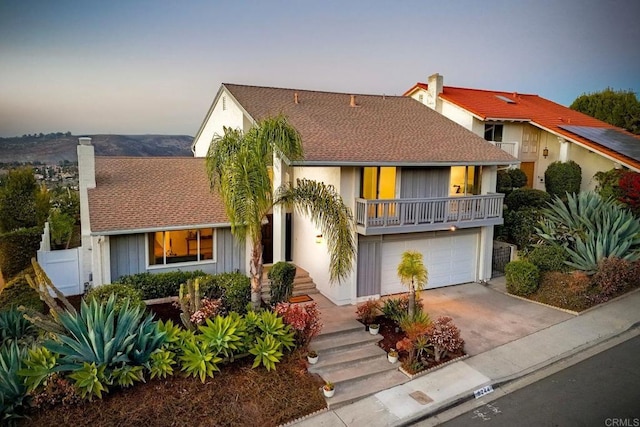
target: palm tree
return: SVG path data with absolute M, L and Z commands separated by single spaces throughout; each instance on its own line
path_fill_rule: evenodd
M 398 266 L 397 273 L 402 283 L 409 287 L 409 297 L 408 314 L 410 318 L 414 318 L 415 308 L 415 296 L 416 290 L 422 290 L 427 283 L 428 279 L 428 272 L 426 267 L 423 262 L 423 255 L 416 251 L 409 250 L 403 253 L 400 264 Z
M 295 207 L 299 212 L 308 215 L 326 237 L 330 254 L 330 281 L 335 282 L 346 278 L 351 271 L 355 254 L 352 212 L 344 204 L 340 196 L 333 187 L 305 179 L 297 181 L 296 187 L 283 186 L 274 192 L 268 169 L 273 163 L 274 155 L 285 162 L 289 162 L 304 159 L 301 137 L 297 130 L 287 122 L 286 117 L 279 115 L 259 122 L 245 134 L 238 130 L 224 128 L 224 135 L 214 137 L 206 158 L 207 171 L 211 185 L 222 197 L 227 215 L 230 221 L 233 235 L 240 241 L 248 240 L 251 245 L 250 273 L 252 306 L 257 310 L 261 303 L 263 264 L 262 225 L 271 209 L 278 204 Z

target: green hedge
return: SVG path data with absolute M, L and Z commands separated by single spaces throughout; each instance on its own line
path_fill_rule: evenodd
M 538 267 L 528 261 L 522 260 L 517 260 L 508 263 L 505 267 L 506 285 L 507 291 L 513 295 L 526 296 L 538 290 L 540 274 Z
M 31 265 L 31 258 L 37 257 L 37 251 L 40 245 L 41 235 L 43 231 L 41 227 L 37 227 L 25 228 L 5 233 L 0 235 L 0 268 L 6 280 L 9 279 L 17 274 Z
M 29 274 L 33 279 L 34 277 L 33 267 L 29 267 L 29 268 L 21 272 L 8 282 L 6 287 L 0 294 L 0 309 L 2 309 L 14 306 L 16 307 L 21 305 L 32 308 L 37 311 L 43 312 L 45 307 L 44 303 L 40 298 L 39 294 L 29 286 L 26 280 L 26 274 Z
M 545 245 L 537 246 L 527 255 L 527 260 L 538 267 L 540 271 L 558 271 L 562 272 L 567 270 L 568 266 L 564 262 L 569 259 L 569 255 L 564 247 L 557 245 L 551 245 L 547 244 Z
M 564 199 L 566 197 L 566 193 L 580 193 L 581 177 L 581 168 L 575 161 L 561 162 L 557 161 L 552 163 L 551 163 L 545 172 L 545 187 L 547 192 L 553 196 L 557 196 Z
M 288 302 L 292 295 L 293 291 L 293 285 L 297 268 L 293 264 L 281 261 L 273 265 L 268 273 L 268 277 L 271 281 L 270 290 L 270 297 L 271 295 L 270 303 L 273 305 L 282 302 Z
M 174 296 L 178 296 L 179 292 L 180 284 L 185 283 L 190 279 L 201 276 L 205 276 L 205 273 L 199 270 L 191 272 L 178 271 L 154 274 L 148 273 L 140 273 L 132 275 L 120 277 L 116 283 L 124 284 L 140 291 L 144 300 Z
M 509 209 L 516 211 L 526 208 L 539 208 L 546 207 L 547 203 L 551 201 L 551 197 L 547 192 L 540 190 L 525 188 L 521 188 L 512 191 L 505 199 L 505 203 Z
M 146 306 L 142 299 L 142 293 L 139 289 L 135 289 L 130 286 L 118 283 L 113 283 L 111 284 L 103 285 L 92 288 L 85 297 L 86 303 L 90 303 L 91 299 L 96 299 L 100 302 L 106 304 L 112 294 L 116 295 L 115 311 L 119 312 L 124 303 L 125 299 L 129 299 L 129 307 L 146 307 Z
M 242 273 L 223 273 L 215 275 L 208 275 L 200 279 L 200 291 L 202 297 L 212 298 L 216 299 L 221 298 L 226 311 L 234 311 L 241 314 L 247 313 L 247 305 L 250 301 L 251 291 L 250 279 Z

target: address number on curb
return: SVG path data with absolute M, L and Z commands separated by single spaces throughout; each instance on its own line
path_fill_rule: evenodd
M 481 388 L 473 392 L 476 399 L 481 397 L 494 391 L 493 387 L 491 385 L 487 385 L 487 386 Z

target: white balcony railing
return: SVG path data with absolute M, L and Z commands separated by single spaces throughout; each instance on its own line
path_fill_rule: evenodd
M 487 141 L 499 148 L 511 155 L 517 158 L 518 158 L 518 142 L 516 141 L 503 142 L 493 141 Z
M 378 200 L 356 199 L 356 225 L 359 233 L 366 235 L 372 235 L 408 232 L 443 230 L 453 226 L 464 228 L 502 224 L 503 202 L 504 195 L 499 193 L 486 195 L 419 199 L 398 199 Z

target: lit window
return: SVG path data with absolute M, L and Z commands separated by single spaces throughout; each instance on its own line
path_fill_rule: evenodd
M 214 261 L 214 231 L 211 227 L 204 229 L 188 229 L 182 230 L 160 231 L 148 234 L 149 260 L 149 265 L 160 265 L 208 261 Z
M 452 166 L 451 169 L 450 181 L 451 183 L 449 195 L 453 197 L 457 196 L 474 195 L 480 194 L 481 186 L 481 180 L 482 168 L 478 166 Z

